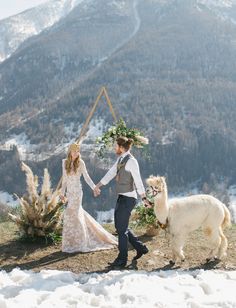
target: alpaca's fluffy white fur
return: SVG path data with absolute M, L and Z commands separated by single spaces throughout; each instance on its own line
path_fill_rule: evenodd
M 173 259 L 174 262 L 179 259 L 184 260 L 183 248 L 186 237 L 192 231 L 202 227 L 205 234 L 208 237 L 211 250 L 208 259 L 215 257 L 220 259 L 226 256 L 227 245 L 227 240 L 223 232 L 223 228 L 230 226 L 231 222 L 230 213 L 226 206 L 221 201 L 210 195 L 194 195 L 186 197 L 173 199 L 168 201 L 168 195 L 166 182 L 164 177 L 156 177 L 152 176 L 147 179 L 148 188 L 148 192 L 150 195 L 154 195 L 154 209 L 157 219 L 162 223 L 166 223 L 168 218 L 168 228 L 171 239 Z

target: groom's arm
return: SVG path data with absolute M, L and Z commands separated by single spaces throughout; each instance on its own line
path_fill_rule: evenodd
M 117 161 L 111 168 L 100 181 L 96 186 L 98 188 L 102 187 L 100 186 L 104 186 L 106 185 L 116 176 L 117 172 Z
M 94 195 L 95 197 L 99 196 L 101 191 L 100 192 L 100 187 L 101 187 L 108 184 L 116 175 L 117 171 L 117 161 L 105 175 L 101 180 L 96 186 L 94 189 Z
M 127 164 L 127 166 L 132 175 L 134 182 L 135 185 L 138 193 L 141 197 L 142 198 L 146 196 L 145 190 L 141 177 L 140 172 L 139 165 L 136 159 L 130 159 Z
M 104 176 L 101 180 L 96 186 L 94 190 L 95 194 L 98 195 L 99 193 L 100 186 L 101 187 L 106 185 L 116 176 L 117 170 L 117 160 L 114 165 L 111 168 Z
M 141 178 L 140 172 L 139 165 L 136 159 L 130 159 L 127 164 L 134 180 L 134 183 L 136 187 L 138 193 L 142 199 L 143 203 L 144 203 L 145 207 L 152 207 L 152 204 L 147 200 L 146 195 L 146 194 L 142 179 Z

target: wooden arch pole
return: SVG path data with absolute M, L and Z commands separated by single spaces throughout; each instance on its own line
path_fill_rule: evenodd
M 89 113 L 78 137 L 75 142 L 78 143 L 79 143 L 85 134 L 92 117 L 101 98 L 104 96 L 107 102 L 111 113 L 113 117 L 115 122 L 117 122 L 117 118 L 115 113 L 110 99 L 107 92 L 106 88 L 103 86 L 100 91 Z M 61 177 L 58 184 L 57 185 L 57 191 L 60 187 L 62 182 L 62 177 Z

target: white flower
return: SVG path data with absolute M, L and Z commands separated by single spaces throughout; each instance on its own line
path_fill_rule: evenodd
M 136 135 L 136 138 L 140 143 L 145 144 L 149 144 L 149 142 L 148 138 L 147 138 L 143 136 L 138 135 L 137 137 Z

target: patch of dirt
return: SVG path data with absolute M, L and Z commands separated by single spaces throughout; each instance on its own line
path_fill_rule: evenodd
M 7 223 L 0 223 L 0 232 L 1 236 L 0 243 L 0 269 L 10 271 L 16 267 L 23 269 L 38 271 L 44 269 L 65 270 L 72 271 L 76 273 L 105 272 L 108 262 L 112 262 L 116 257 L 119 250 L 115 249 L 86 253 L 76 253 L 70 254 L 61 252 L 61 244 L 50 245 L 35 243 L 23 243 L 18 240 L 16 234 L 16 227 L 12 222 Z M 209 251 L 206 238 L 203 235 L 202 231 L 193 232 L 189 237 L 184 248 L 186 260 L 182 263 L 172 266 L 168 263 L 171 258 L 171 253 L 168 238 L 163 230 L 160 230 L 159 234 L 153 237 L 146 236 L 141 230 L 135 232 L 143 242 L 147 245 L 149 252 L 131 266 L 131 260 L 135 255 L 135 251 L 130 246 L 128 268 L 133 269 L 152 271 L 182 268 L 187 270 L 202 269 L 208 270 L 209 269 L 236 270 L 236 225 L 233 225 L 232 228 L 225 231 L 229 243 L 228 252 L 228 256 L 224 262 L 213 261 L 206 263 L 205 259 L 208 255 Z M 113 226 L 105 226 L 110 232 L 114 232 Z

